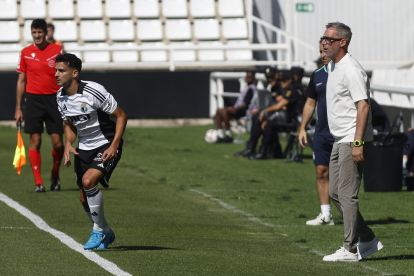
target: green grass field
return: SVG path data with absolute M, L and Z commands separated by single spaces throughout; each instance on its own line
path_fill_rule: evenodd
M 206 144 L 202 136 L 210 126 L 173 128 L 130 128 L 126 129 L 123 156 L 111 179 L 109 190 L 103 190 L 106 218 L 116 234 L 116 240 L 108 250 L 96 252 L 102 257 L 116 264 L 121 269 L 133 275 L 414 275 L 414 259 L 413 226 L 414 194 L 409 192 L 389 193 L 366 193 L 360 188 L 360 211 L 384 245 L 384 249 L 358 263 L 323 263 L 321 255 L 334 253 L 343 243 L 343 219 L 332 203 L 335 226 L 319 227 L 305 226 L 306 220 L 315 218 L 320 211 L 316 188 L 316 177 L 312 160 L 307 158 L 304 165 L 283 160 L 251 161 L 233 158 L 233 153 L 243 149 L 244 145 Z M 79 193 L 75 182 L 73 168 L 61 167 L 62 192 L 50 192 L 51 148 L 48 136 L 44 136 L 42 151 L 42 176 L 48 192 L 35 195 L 33 177 L 29 164 L 23 167 L 22 174 L 18 176 L 12 164 L 16 142 L 16 128 L 0 127 L 0 191 L 41 217 L 50 227 L 63 232 L 83 245 L 89 237 L 92 227 L 79 202 Z M 0 201 L 0 275 L 111 275 L 106 270 L 65 245 L 52 235 L 37 228 L 30 220 Z M 24 135 L 25 144 L 28 149 L 28 135 Z M 309 148 L 304 154 L 311 156 Z

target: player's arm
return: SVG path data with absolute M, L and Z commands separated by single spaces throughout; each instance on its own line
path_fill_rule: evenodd
M 108 161 L 117 157 L 117 150 L 120 142 L 124 133 L 127 122 L 127 117 L 123 110 L 118 106 L 117 107 L 114 111 L 110 116 L 115 118 L 117 119 L 114 138 L 110 146 L 107 150 L 105 150 L 102 156 L 103 163 L 105 163 Z
M 76 139 L 77 135 L 77 129 L 70 121 L 66 120 L 64 121 L 65 125 L 65 138 L 66 142 L 64 151 L 65 161 L 64 165 L 68 166 L 71 164 L 70 159 L 70 153 L 74 153 L 76 155 L 80 154 L 78 153 L 77 153 L 75 149 L 72 145 Z
M 314 112 L 316 105 L 316 100 L 309 97 L 308 96 L 306 103 L 305 103 L 302 115 L 302 121 L 300 129 L 299 138 L 299 142 L 302 147 L 305 148 L 305 144 L 307 144 L 307 138 L 306 127 L 310 120 Z
M 19 121 L 23 121 L 23 114 L 21 108 L 21 104 L 25 90 L 26 84 L 26 74 L 24 73 L 20 73 L 18 77 L 18 79 L 16 89 L 16 101 L 15 114 L 16 126 L 18 122 Z

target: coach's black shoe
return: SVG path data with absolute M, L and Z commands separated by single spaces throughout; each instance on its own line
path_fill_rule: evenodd
M 235 157 L 243 158 L 244 157 L 249 157 L 256 154 L 256 151 L 252 149 L 246 149 L 240 152 L 235 153 L 234 156 Z
M 263 146 L 261 146 L 258 153 L 250 156 L 249 159 L 250 160 L 263 160 L 268 159 L 268 151 L 267 147 Z
M 40 193 L 45 192 L 45 190 L 44 185 L 40 184 L 41 185 L 36 185 L 35 192 L 36 193 Z
M 50 190 L 53 191 L 60 191 L 61 189 L 60 184 L 60 180 L 59 176 L 55 178 L 53 177 L 51 177 L 51 186 Z

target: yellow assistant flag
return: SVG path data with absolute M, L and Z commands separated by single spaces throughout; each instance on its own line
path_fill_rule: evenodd
M 18 130 L 17 141 L 17 145 L 14 158 L 13 164 L 16 169 L 17 167 L 17 172 L 20 176 L 22 166 L 26 164 L 26 158 L 25 149 L 23 141 L 21 134 L 20 127 L 20 123 L 19 121 Z

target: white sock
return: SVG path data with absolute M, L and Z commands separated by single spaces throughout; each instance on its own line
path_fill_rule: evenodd
M 217 132 L 218 137 L 222 139 L 224 138 L 223 130 L 222 129 L 218 129 Z
M 327 205 L 321 205 L 321 212 L 326 216 L 331 217 L 331 208 L 330 204 L 325 204 Z
M 103 197 L 101 192 L 98 187 L 99 186 L 95 186 L 95 187 L 89 190 L 85 190 L 90 211 L 91 216 L 94 223 L 93 229 L 102 232 L 108 232 L 110 228 L 109 227 L 105 219 L 104 214 L 104 210 Z
M 406 164 L 408 160 L 408 158 L 404 157 L 403 158 L 403 168 L 406 168 Z
M 232 137 L 232 134 L 230 130 L 226 130 L 225 132 L 226 136 L 231 137 Z
M 90 210 L 91 209 L 87 209 L 84 207 L 85 212 L 87 216 L 93 224 L 93 222 L 94 222 L 91 215 Z

